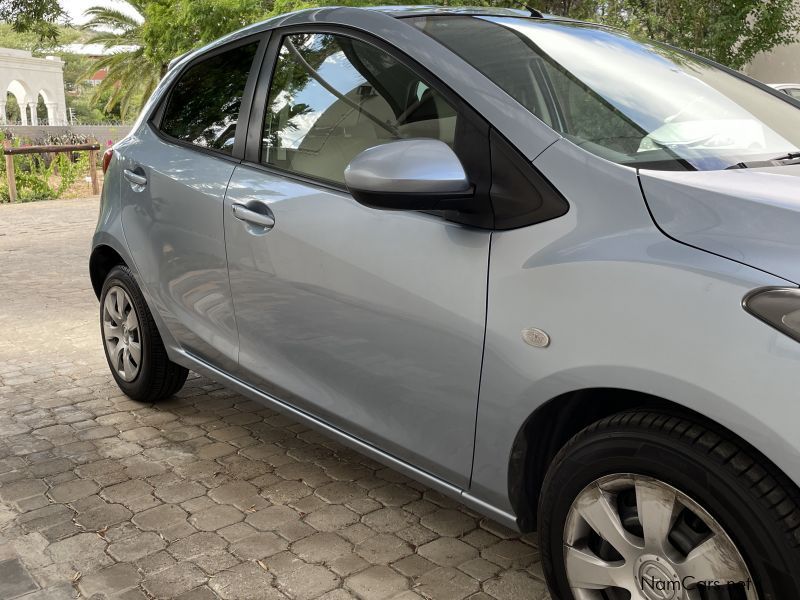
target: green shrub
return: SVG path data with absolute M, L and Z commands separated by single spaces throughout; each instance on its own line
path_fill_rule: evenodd
M 13 158 L 18 202 L 25 202 L 54 199 L 59 197 L 74 183 L 88 172 L 88 152 L 70 152 L 70 153 L 17 155 Z M 9 202 L 9 193 L 6 172 L 5 159 L 0 164 L 0 201 Z M 22 145 L 20 138 L 10 140 L 15 148 Z M 7 138 L 0 131 L 0 143 Z M 70 140 L 70 144 L 82 142 Z M 61 177 L 58 180 L 53 176 L 57 174 Z

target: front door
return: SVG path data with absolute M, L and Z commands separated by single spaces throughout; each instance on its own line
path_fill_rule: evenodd
M 448 222 L 439 216 L 412 212 L 374 210 L 356 203 L 343 187 L 343 172 L 349 160 L 362 150 L 398 138 L 424 137 L 440 139 L 461 151 L 461 116 L 443 96 L 384 50 L 364 41 L 335 34 L 297 33 L 274 42 L 281 44 L 266 104 L 260 164 L 238 165 L 229 185 L 225 205 L 225 226 L 230 278 L 240 336 L 240 377 L 341 429 L 455 485 L 467 487 L 470 472 L 484 333 L 490 232 Z
M 189 65 L 178 77 L 152 123 L 143 125 L 119 146 L 122 168 L 123 228 L 133 259 L 172 335 L 185 350 L 226 370 L 235 370 L 238 359 L 238 339 L 228 278 L 223 226 L 223 205 L 226 187 L 238 161 L 232 154 L 241 102 L 260 40 L 244 40 Z

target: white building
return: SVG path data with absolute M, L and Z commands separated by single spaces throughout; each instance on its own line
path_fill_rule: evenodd
M 20 108 L 21 125 L 40 125 L 37 115 L 37 105 L 40 95 L 47 109 L 47 125 L 67 125 L 67 116 L 63 77 L 63 61 L 56 57 L 36 58 L 28 51 L 0 48 L 0 125 L 8 124 L 7 109 L 7 98 L 8 92 L 14 96 Z

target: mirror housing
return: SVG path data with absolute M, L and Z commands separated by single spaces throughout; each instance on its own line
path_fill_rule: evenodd
M 394 210 L 457 210 L 468 205 L 474 194 L 474 189 L 468 180 L 462 164 L 451 148 L 443 142 L 435 139 L 409 139 L 390 142 L 364 150 L 351 161 L 344 172 L 345 184 L 356 201 L 371 208 Z

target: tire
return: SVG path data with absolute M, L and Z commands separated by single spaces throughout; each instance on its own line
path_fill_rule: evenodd
M 134 400 L 151 403 L 170 397 L 182 388 L 188 375 L 187 369 L 169 360 L 165 347 L 143 296 L 128 267 L 120 265 L 110 271 L 103 285 L 100 298 L 100 325 L 106 359 L 116 383 L 125 394 Z
M 726 557 L 728 561 L 714 561 L 715 568 L 746 575 L 752 582 L 729 586 L 713 584 L 691 593 L 702 600 L 786 600 L 800 598 L 800 495 L 796 486 L 763 456 L 730 433 L 712 423 L 663 412 L 633 411 L 614 415 L 589 426 L 570 440 L 555 458 L 545 477 L 538 507 L 539 539 L 544 571 L 554 600 L 615 600 L 628 597 L 618 589 L 587 589 L 602 578 L 589 568 L 582 552 L 594 559 L 602 556 L 604 574 L 608 564 L 625 564 L 613 577 L 615 583 L 622 577 L 635 576 L 636 600 L 684 599 L 690 596 L 653 591 L 652 581 L 681 579 L 693 563 L 689 558 L 693 548 L 729 541 L 735 551 L 713 555 Z M 666 561 L 636 555 L 628 541 L 652 548 L 643 530 L 648 529 L 652 540 L 660 522 L 668 542 L 660 545 L 669 557 Z M 617 534 L 612 527 L 604 539 L 588 521 L 602 524 L 604 512 L 598 512 L 598 507 L 615 511 L 609 521 L 615 524 L 618 516 L 625 532 L 612 545 L 606 543 Z M 671 489 L 678 501 L 669 510 L 678 520 L 649 518 L 650 526 L 644 526 L 656 506 L 660 512 L 670 503 L 652 504 L 653 490 L 667 497 Z M 680 582 L 687 588 L 695 587 L 692 580 Z M 615 546 L 628 552 L 624 558 Z

